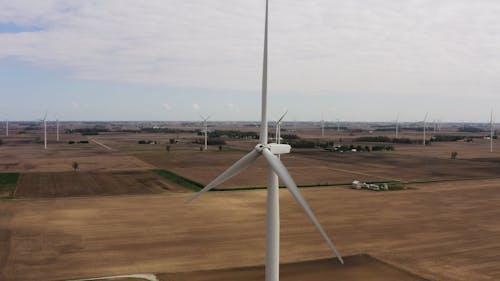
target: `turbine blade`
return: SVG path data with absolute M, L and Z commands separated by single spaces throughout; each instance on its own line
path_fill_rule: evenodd
M 261 120 L 259 142 L 262 144 L 268 144 L 268 135 L 267 112 L 267 91 L 268 69 L 268 14 L 269 2 L 270 1 L 266 0 L 265 26 L 264 42 L 263 59 L 262 84 L 261 109 Z
M 280 123 L 286 115 L 288 112 L 288 110 L 286 110 L 282 116 L 281 116 L 277 122 L 278 123 Z
M 245 169 L 257 159 L 261 154 L 255 150 L 252 151 L 239 160 L 235 163 L 229 168 L 217 177 L 200 191 L 198 192 L 192 197 L 187 201 L 188 204 L 206 192 L 221 184 L 241 172 Z
M 301 194 L 293 179 L 288 172 L 286 168 L 282 163 L 276 156 L 271 153 L 269 149 L 266 148 L 262 150 L 262 153 L 270 165 L 273 170 L 282 180 L 285 184 L 292 195 L 296 200 L 302 207 L 311 220 L 327 243 L 341 263 L 344 263 L 342 258 L 335 246 L 328 236 L 324 230 L 313 212 Z

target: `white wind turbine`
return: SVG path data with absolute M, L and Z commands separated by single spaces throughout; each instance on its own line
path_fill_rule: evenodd
M 493 110 L 491 110 L 490 119 L 490 152 L 493 152 L 493 140 L 494 134 L 493 117 Z
M 276 134 L 275 132 L 276 143 L 278 143 L 279 145 L 281 138 L 281 126 L 283 118 L 285 117 L 288 111 L 287 109 L 282 116 L 276 121 Z
M 321 126 L 320 124 L 321 128 L 321 136 L 324 137 L 324 126 L 325 128 L 324 121 L 324 117 L 322 113 Z
M 208 148 L 207 143 L 208 145 L 208 127 L 207 122 L 210 117 L 211 116 L 209 116 L 205 118 L 203 115 L 199 114 L 203 122 L 204 128 L 204 150 L 207 150 Z
M 399 132 L 399 112 L 397 115 L 395 127 L 395 137 L 398 138 Z
M 58 143 L 60 139 L 59 134 L 59 120 L 57 117 L 56 122 L 56 139 Z
M 426 144 L 426 124 L 428 115 L 428 111 L 425 115 L 423 122 L 423 146 L 427 145 Z
M 47 122 L 46 118 L 47 116 L 47 112 L 46 112 L 43 118 L 39 120 L 39 121 L 43 122 L 44 130 L 44 149 L 47 149 Z
M 5 134 L 7 138 L 9 135 L 9 121 L 7 118 L 5 121 L 5 127 L 6 131 Z
M 226 181 L 246 169 L 259 157 L 263 155 L 269 166 L 269 178 L 267 192 L 266 247 L 266 281 L 279 281 L 279 209 L 279 195 L 278 176 L 282 180 L 294 198 L 299 203 L 341 263 L 343 263 L 342 258 L 324 230 L 302 195 L 294 181 L 281 161 L 276 155 L 289 153 L 291 149 L 290 145 L 274 143 L 268 143 L 267 102 L 267 71 L 268 49 L 268 0 L 266 0 L 265 27 L 263 63 L 262 93 L 261 120 L 259 143 L 253 150 L 235 163 L 201 190 L 201 191 L 188 200 L 189 203 L 201 195 Z

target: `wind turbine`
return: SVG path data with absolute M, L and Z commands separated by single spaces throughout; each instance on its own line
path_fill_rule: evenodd
M 490 152 L 493 152 L 493 138 L 494 134 L 493 121 L 493 110 L 491 110 L 490 119 Z
M 426 123 L 428 115 L 428 111 L 425 115 L 423 122 L 423 146 L 426 146 Z
M 43 118 L 44 119 L 40 119 L 41 122 L 43 122 L 44 128 L 44 149 L 47 149 L 47 122 L 46 118 L 47 116 L 47 112 L 46 112 Z
M 205 118 L 203 115 L 199 114 L 203 122 L 204 126 L 204 150 L 206 150 L 208 149 L 207 145 L 208 141 L 208 129 L 207 122 L 210 117 L 211 116 L 209 116 Z
M 324 137 L 324 117 L 322 113 L 321 126 L 320 124 L 321 128 L 321 136 Z
M 5 121 L 6 133 L 6 137 L 10 136 L 9 135 L 9 121 L 7 118 Z
M 395 127 L 395 137 L 398 138 L 399 132 L 399 112 L 397 115 Z
M 266 247 L 266 281 L 279 281 L 279 189 L 278 182 L 281 177 L 288 190 L 299 204 L 300 204 L 338 259 L 343 264 L 342 258 L 324 230 L 302 195 L 294 181 L 281 161 L 276 155 L 289 153 L 291 149 L 290 145 L 274 143 L 268 143 L 267 102 L 267 71 L 268 49 L 268 0 L 266 0 L 265 25 L 263 60 L 262 93 L 261 118 L 261 122 L 259 142 L 252 151 L 240 159 L 206 186 L 200 191 L 187 201 L 190 202 L 194 200 L 204 193 L 219 185 L 238 174 L 250 166 L 258 157 L 263 156 L 269 165 L 269 178 L 267 192 Z
M 276 121 L 276 131 L 275 135 L 276 139 L 276 143 L 280 144 L 281 136 L 280 138 L 281 130 L 281 124 L 283 119 L 286 115 L 288 111 L 287 109 L 282 116 Z
M 57 117 L 56 122 L 56 139 L 58 143 L 60 139 L 59 136 L 59 120 Z

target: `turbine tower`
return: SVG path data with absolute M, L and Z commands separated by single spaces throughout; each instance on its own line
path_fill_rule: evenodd
M 56 139 L 58 143 L 60 139 L 59 136 L 59 120 L 57 117 L 56 122 Z
M 322 113 L 321 126 L 320 124 L 321 128 L 321 136 L 324 137 L 324 117 Z
M 285 117 L 288 111 L 287 109 L 282 116 L 276 121 L 276 131 L 275 135 L 276 139 L 276 143 L 280 144 L 281 136 L 280 138 L 281 132 L 281 126 L 283 118 Z
M 290 145 L 274 143 L 268 143 L 267 102 L 267 69 L 268 47 L 268 0 L 266 0 L 265 27 L 263 61 L 262 95 L 261 118 L 261 122 L 259 144 L 249 153 L 235 163 L 211 182 L 195 195 L 187 201 L 190 202 L 197 198 L 201 195 L 226 181 L 246 169 L 259 157 L 263 155 L 269 166 L 269 176 L 267 192 L 266 244 L 266 281 L 279 281 L 279 231 L 280 227 L 279 214 L 279 197 L 278 176 L 283 181 L 289 191 L 295 199 L 302 207 L 306 213 L 341 263 L 343 264 L 342 258 L 305 200 L 294 181 L 281 161 L 276 155 L 289 153 L 291 149 Z
M 44 130 L 44 149 L 47 149 L 47 122 L 46 118 L 47 116 L 47 112 L 46 112 L 43 118 L 44 119 L 40 119 L 41 122 L 43 122 Z
M 9 121 L 7 118 L 5 121 L 6 131 L 5 133 L 7 138 L 9 135 Z
M 208 129 L 207 122 L 210 117 L 211 116 L 206 117 L 206 118 L 202 115 L 200 113 L 200 116 L 203 122 L 204 130 L 204 150 L 207 150 L 208 148 L 207 143 L 208 145 Z
M 397 115 L 395 127 L 395 137 L 398 138 L 399 132 L 399 112 Z
M 490 119 L 490 152 L 493 152 L 493 139 L 494 135 L 493 118 L 493 110 L 491 110 Z
M 428 111 L 425 115 L 423 122 L 423 146 L 426 146 L 426 123 L 428 115 Z

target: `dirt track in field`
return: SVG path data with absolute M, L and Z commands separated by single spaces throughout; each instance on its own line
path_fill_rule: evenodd
M 8 244 L 0 244 L 0 253 L 9 253 L 0 266 L 0 280 L 56 280 L 148 272 L 159 273 L 183 272 L 263 265 L 265 249 L 265 191 L 243 191 L 239 192 L 210 192 L 190 205 L 184 204 L 190 194 L 150 195 L 126 197 L 106 197 L 89 199 L 56 199 L 9 202 L 0 202 L 0 229 L 11 233 Z M 500 279 L 500 225 L 497 220 L 500 215 L 500 180 L 483 180 L 420 185 L 417 190 L 394 192 L 357 191 L 343 188 L 314 188 L 301 190 L 343 256 L 366 253 L 400 268 L 432 280 L 491 281 Z M 286 190 L 280 190 L 282 234 L 281 239 L 281 262 L 286 263 L 331 257 L 330 251 L 303 212 Z M 11 219 L 3 219 L 4 214 L 11 214 Z
M 176 191 L 186 191 L 169 183 L 153 173 L 146 171 L 131 171 L 109 172 L 104 173 L 82 172 L 76 172 L 44 173 L 29 173 L 21 175 L 15 195 L 15 198 L 33 198 L 56 197 L 90 196 L 103 195 L 144 194 L 153 194 L 163 192 L 167 190 Z

